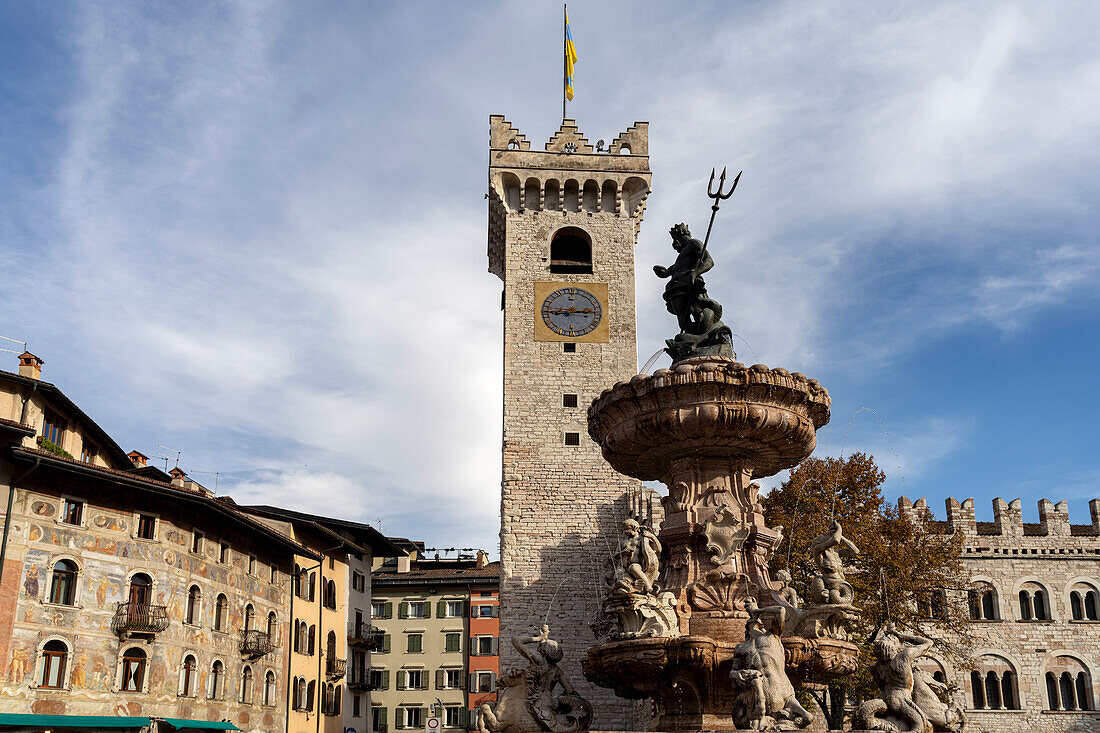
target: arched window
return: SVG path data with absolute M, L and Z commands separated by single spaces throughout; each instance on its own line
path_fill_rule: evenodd
M 188 654 L 184 658 L 181 670 L 180 688 L 179 695 L 186 697 L 194 696 L 197 679 L 197 663 L 194 655 Z
M 131 578 L 129 592 L 129 603 L 135 606 L 149 606 L 152 600 L 152 581 L 150 577 L 143 573 L 137 573 Z
M 254 623 L 255 609 L 251 603 L 246 605 L 244 619 L 244 631 L 251 631 Z
M 330 630 L 328 633 L 326 641 L 326 657 L 333 660 L 336 656 L 337 652 L 336 646 L 337 642 L 335 632 Z
M 63 687 L 66 680 L 65 676 L 68 648 L 64 642 L 56 639 L 44 643 L 41 651 L 42 661 L 41 673 L 38 681 L 40 687 L 59 689 Z
M 227 624 L 228 600 L 225 594 L 219 594 L 216 601 L 214 623 L 214 630 L 219 631 L 225 631 Z
M 995 589 L 987 584 L 981 584 L 970 589 L 968 593 L 970 616 L 971 620 L 997 620 L 999 616 L 997 609 L 997 595 Z
M 541 208 L 541 187 L 538 179 L 532 177 L 527 179 L 524 190 L 524 208 L 528 211 L 539 211 Z
M 600 189 L 597 181 L 590 179 L 585 181 L 582 191 L 582 201 L 583 209 L 587 212 L 596 213 L 599 209 Z
M 1080 660 L 1067 656 L 1059 656 L 1047 662 L 1046 678 L 1048 710 L 1093 710 L 1094 704 L 1091 691 L 1092 687 L 1091 678 L 1087 669 Z
M 251 704 L 253 700 L 253 672 L 251 666 L 246 665 L 242 671 L 240 695 L 239 702 L 246 704 Z
M 565 181 L 563 188 L 563 203 L 562 207 L 564 211 L 576 212 L 580 212 L 580 189 L 579 184 L 576 180 L 570 179 Z
M 1020 613 L 1020 621 L 1036 620 L 1041 621 L 1050 620 L 1051 616 L 1050 612 L 1049 595 L 1043 586 L 1035 582 L 1025 582 L 1019 591 Z
M 301 566 L 295 563 L 294 570 L 294 594 L 301 599 L 303 591 L 303 572 Z
M 215 660 L 211 667 L 208 694 L 208 698 L 213 700 L 222 698 L 224 691 L 224 683 L 225 671 L 224 664 L 219 660 Z
M 592 246 L 591 237 L 583 230 L 577 227 L 564 227 L 554 234 L 550 246 L 550 272 L 556 274 L 592 274 Z
M 336 685 L 334 690 L 333 709 L 333 715 L 339 715 L 341 711 L 341 685 Z
M 186 623 L 194 625 L 200 624 L 201 618 L 201 590 L 197 585 L 193 585 L 189 588 L 186 612 Z
M 617 213 L 616 199 L 617 197 L 617 190 L 615 181 L 611 180 L 605 180 L 602 186 L 601 195 L 600 210 L 604 212 L 613 213 Z
M 263 704 L 267 706 L 274 706 L 277 692 L 275 675 L 273 671 L 267 671 L 265 678 L 265 683 L 263 697 Z
M 294 651 L 304 654 L 308 654 L 308 626 L 305 621 L 298 621 L 296 629 L 295 644 Z
M 139 692 L 143 690 L 147 657 L 146 653 L 139 647 L 131 647 L 124 651 L 121 670 L 120 688 L 124 691 Z
M 1072 618 L 1075 620 L 1084 620 L 1084 608 L 1082 600 L 1082 595 L 1079 591 L 1073 590 L 1070 595 L 1070 601 Z
M 1049 606 L 1047 594 L 1044 589 L 1036 589 L 1032 595 L 1033 607 L 1036 620 L 1050 620 L 1051 616 Z
M 277 633 L 278 629 L 277 624 L 277 617 L 275 612 L 271 611 L 268 615 L 267 622 L 267 633 L 269 640 L 273 643 L 277 641 Z
M 1087 583 L 1079 582 L 1074 584 L 1070 593 L 1070 603 L 1072 618 L 1076 620 L 1098 620 L 1098 611 L 1100 611 L 1100 599 L 1095 588 Z
M 977 660 L 978 669 L 972 672 L 970 678 L 973 709 L 1020 709 L 1017 674 L 1013 666 L 1006 658 L 994 655 L 984 655 Z
M 1031 595 L 1026 590 L 1022 590 L 1019 592 L 1020 614 L 1021 620 L 1032 620 L 1032 602 Z
M 63 605 L 73 605 L 75 600 L 75 593 L 78 568 L 74 562 L 67 560 L 60 560 L 54 565 L 49 599 L 51 603 Z

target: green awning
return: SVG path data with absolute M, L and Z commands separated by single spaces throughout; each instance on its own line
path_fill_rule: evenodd
M 47 715 L 7 713 L 0 713 L 0 726 L 12 726 L 35 727 L 42 729 L 53 728 L 140 728 L 150 724 L 150 718 L 146 717 Z
M 178 730 L 208 730 L 231 731 L 241 730 L 236 726 L 230 722 L 205 721 L 170 718 L 163 718 L 163 720 L 174 727 Z

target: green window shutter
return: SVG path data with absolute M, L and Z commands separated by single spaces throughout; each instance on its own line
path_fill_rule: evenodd
M 424 618 L 432 618 L 432 604 L 428 600 L 423 603 L 424 614 Z
M 461 651 L 460 644 L 461 635 L 457 633 L 448 633 L 445 637 L 445 652 L 457 652 Z
M 461 605 L 461 616 L 464 618 L 468 616 L 469 602 L 468 600 L 464 599 Z
M 491 671 L 490 676 L 490 690 L 496 690 L 497 680 L 497 673 Z
M 381 687 L 382 690 L 389 690 L 389 681 L 390 673 L 387 669 L 382 672 Z M 385 711 L 383 708 L 382 714 L 385 715 Z
M 467 722 L 468 718 L 467 714 L 468 710 L 463 706 L 459 711 L 459 724 L 464 730 L 467 726 Z
M 392 618 L 392 602 L 387 601 L 384 606 L 384 612 L 383 617 L 387 619 Z M 383 709 L 383 713 L 385 712 Z
M 397 671 L 396 686 L 396 690 L 402 690 L 406 689 L 406 683 L 407 673 L 402 670 Z
M 387 726 L 387 708 L 381 708 L 379 717 L 380 729 L 377 733 L 385 733 Z
M 426 720 L 427 716 L 425 707 L 420 707 L 420 719 L 422 725 L 426 725 Z
M 499 637 L 492 637 L 490 644 L 490 656 L 498 656 L 498 651 Z
M 446 600 L 439 600 L 436 605 L 437 613 L 437 618 L 444 618 L 446 615 Z
M 476 680 L 475 673 L 468 673 L 468 690 L 472 692 L 476 690 Z
M 462 672 L 461 674 L 461 670 L 457 676 L 458 684 L 457 689 L 461 690 L 465 688 L 464 687 L 463 682 L 464 682 Z
M 408 618 L 408 603 L 403 601 L 399 603 L 398 618 L 403 619 Z
M 407 638 L 407 653 L 422 653 L 422 636 L 419 634 L 409 634 Z
M 391 638 L 390 634 L 385 634 L 383 640 L 383 646 L 382 653 L 390 653 L 390 646 Z
M 479 652 L 477 640 L 477 637 L 470 637 L 469 642 L 469 656 L 479 656 Z
M 441 669 L 437 669 L 435 676 L 435 689 L 438 690 L 443 689 L 443 679 L 444 671 Z

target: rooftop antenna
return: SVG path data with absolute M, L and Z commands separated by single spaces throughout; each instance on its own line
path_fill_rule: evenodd
M 0 351 L 16 354 L 20 354 L 28 351 L 28 344 L 24 341 L 4 336 L 0 336 L 0 339 L 18 344 L 22 344 L 23 348 L 22 351 L 17 351 L 12 349 L 0 348 Z
M 188 473 L 192 474 L 215 475 L 215 485 L 213 489 L 213 493 L 217 494 L 220 472 L 200 471 L 191 471 Z
M 175 453 L 175 466 L 178 467 L 181 454 L 181 451 L 158 444 L 157 448 L 161 448 L 170 453 Z M 165 460 L 166 471 L 167 469 L 167 461 L 171 459 L 171 456 L 161 453 L 157 455 Z

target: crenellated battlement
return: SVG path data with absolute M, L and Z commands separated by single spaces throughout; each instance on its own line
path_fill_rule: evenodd
M 1036 542 L 1032 538 L 1044 538 L 1040 544 L 1050 544 L 1049 540 L 1056 540 L 1056 544 L 1064 548 L 1069 543 L 1075 544 L 1086 543 L 1088 547 L 1100 549 L 1100 499 L 1089 500 L 1090 524 L 1070 524 L 1068 502 L 1064 500 L 1056 504 L 1045 498 L 1037 502 L 1039 522 L 1024 522 L 1021 499 L 1017 498 L 1007 502 L 999 497 L 992 500 L 993 516 L 992 521 L 977 521 L 974 498 L 968 498 L 961 502 L 954 498 L 945 499 L 946 521 L 937 521 L 923 497 L 914 502 L 906 497 L 899 497 L 898 502 L 899 513 L 919 521 L 930 523 L 933 527 L 946 533 L 960 532 L 967 540 L 986 541 L 996 538 L 998 544 L 1013 543 L 1030 546 Z

